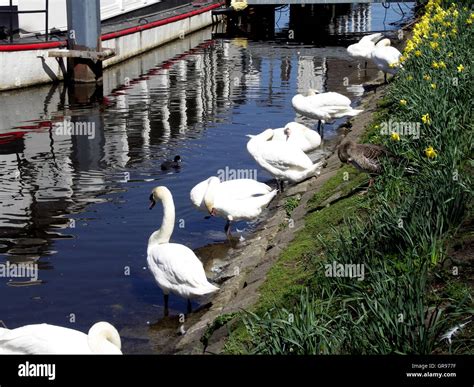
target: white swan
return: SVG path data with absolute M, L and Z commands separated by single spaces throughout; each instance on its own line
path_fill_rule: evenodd
M 0 328 L 0 354 L 122 354 L 121 349 L 121 342 L 119 334 L 115 328 L 110 324 L 106 322 L 98 322 L 91 327 L 87 335 L 84 333 L 73 329 L 47 324 L 38 324 L 28 325 L 14 329 L 8 329 Z
M 284 128 L 273 129 L 273 134 L 272 141 L 285 141 L 298 147 L 305 152 L 309 152 L 315 149 L 321 145 L 321 136 L 315 131 L 299 123 L 295 122 L 291 122 L 286 124 Z
M 384 81 L 387 82 L 387 72 L 393 75 L 397 73 L 400 63 L 401 52 L 394 47 L 392 47 L 389 39 L 383 39 L 376 44 L 375 48 L 372 52 L 371 57 L 372 60 L 379 70 L 384 71 Z
M 318 169 L 322 168 L 323 162 L 313 164 L 310 158 L 299 148 L 292 144 L 278 141 L 270 141 L 273 136 L 273 129 L 268 129 L 258 135 L 254 136 L 248 135 L 250 139 L 247 144 L 247 150 L 259 165 L 273 175 L 276 179 L 281 190 L 283 190 L 283 181 L 297 182 L 301 181 L 311 176 L 318 174 Z
M 196 185 L 191 191 L 191 199 L 194 205 L 201 209 L 203 204 L 211 216 L 219 216 L 226 219 L 225 231 L 228 238 L 231 239 L 231 233 L 230 226 L 232 221 L 245 220 L 251 220 L 256 218 L 260 215 L 262 211 L 275 196 L 278 192 L 267 185 L 251 179 L 239 179 L 222 182 L 216 177 L 212 177 Z
M 217 291 L 219 288 L 208 282 L 203 266 L 201 262 L 191 249 L 181 244 L 169 243 L 174 228 L 175 216 L 175 209 L 172 194 L 165 186 L 160 186 L 155 188 L 150 196 L 151 205 L 150 210 L 161 199 L 164 211 L 162 224 L 160 229 L 151 234 L 148 244 L 147 255 L 147 260 L 148 266 L 154 277 L 158 285 L 163 290 L 164 298 L 165 315 L 168 315 L 168 298 L 170 292 L 185 298 L 188 300 L 188 312 L 191 312 L 191 304 L 190 299 L 196 297 L 203 296 Z
M 212 176 L 194 186 L 190 192 L 190 198 L 193 204 L 198 208 L 207 212 L 208 210 L 206 207 L 204 200 L 206 193 L 210 186 L 215 190 L 217 195 L 224 195 L 230 199 L 243 199 L 254 196 L 267 194 L 272 191 L 272 188 L 265 184 L 252 179 L 236 179 L 220 182 L 219 177 Z M 221 184 L 216 184 L 217 180 Z
M 364 110 L 357 110 L 352 108 L 350 99 L 343 95 L 335 92 L 318 93 L 316 90 L 310 89 L 307 95 L 297 94 L 292 99 L 292 106 L 298 114 L 311 118 L 319 120 L 318 131 L 319 133 L 321 127 L 321 123 L 346 116 L 354 116 L 362 112 Z
M 380 33 L 376 33 L 368 35 L 361 38 L 359 42 L 351 45 L 347 47 L 347 51 L 350 56 L 359 59 L 365 59 L 365 68 L 367 68 L 367 60 L 371 59 L 371 55 L 373 50 L 375 49 L 375 45 L 378 40 L 382 38 L 383 35 Z

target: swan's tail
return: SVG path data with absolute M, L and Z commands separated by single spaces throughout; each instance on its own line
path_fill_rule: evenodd
M 347 116 L 353 117 L 363 112 L 363 110 L 353 109 L 349 109 L 342 112 L 334 114 L 334 118 L 340 118 L 346 116 Z
M 310 177 L 319 175 L 320 174 L 320 170 L 325 166 L 326 162 L 327 161 L 323 160 L 312 165 L 312 167 L 308 168 L 304 174 L 299 181 L 302 181 Z
M 266 207 L 277 194 L 278 192 L 278 190 L 276 189 L 266 194 L 256 197 L 255 198 L 258 206 L 262 208 L 262 207 Z
M 214 293 L 215 292 L 219 290 L 219 288 L 215 286 L 208 282 L 205 284 L 204 284 L 198 288 L 193 289 L 192 293 L 196 296 L 203 296 Z
M 267 206 L 273 198 L 277 195 L 278 191 L 279 190 L 275 189 L 270 192 L 259 195 L 253 196 L 249 198 L 246 198 L 242 199 L 242 205 L 247 205 L 252 208 L 263 208 Z M 243 203 L 246 202 L 247 204 Z

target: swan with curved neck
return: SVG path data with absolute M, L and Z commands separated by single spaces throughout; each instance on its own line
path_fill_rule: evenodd
M 315 131 L 297 122 L 288 122 L 284 128 L 273 129 L 273 136 L 270 141 L 286 141 L 298 147 L 305 152 L 309 152 L 315 149 L 321 145 L 321 136 Z
M 247 150 L 259 165 L 273 175 L 276 179 L 281 191 L 283 191 L 283 182 L 288 181 L 293 183 L 302 181 L 312 176 L 317 175 L 324 162 L 313 163 L 309 157 L 299 148 L 294 145 L 287 142 L 274 141 L 270 141 L 273 136 L 273 129 L 268 129 L 257 135 L 251 137 L 247 144 Z
M 217 195 L 224 195 L 230 199 L 244 199 L 258 195 L 263 195 L 272 191 L 272 188 L 265 184 L 252 179 L 244 178 L 246 179 L 233 179 L 225 181 L 221 181 L 217 176 L 212 176 L 207 179 L 195 185 L 190 192 L 190 199 L 194 206 L 204 211 L 208 211 L 204 202 L 204 198 L 208 190 L 210 185 L 215 189 Z M 220 184 L 212 183 L 219 180 Z
M 389 39 L 383 39 L 377 43 L 375 47 L 371 54 L 371 58 L 374 63 L 378 69 L 384 72 L 384 80 L 387 84 L 387 73 L 394 75 L 397 73 L 400 66 L 400 57 L 402 56 L 401 52 L 394 47 L 392 47 Z
M 117 330 L 110 324 L 106 322 L 98 322 L 91 327 L 88 333 L 88 343 L 90 348 L 93 353 L 102 354 L 114 354 L 112 353 L 121 354 L 121 341 L 120 336 Z
M 377 33 L 373 34 L 367 35 L 361 38 L 360 41 L 347 47 L 347 51 L 349 55 L 355 58 L 360 59 L 365 59 L 365 68 L 367 68 L 368 59 L 371 59 L 371 54 L 375 47 L 376 42 L 383 36 L 381 33 Z
M 47 324 L 36 324 L 28 325 L 11 330 L 0 328 L 0 354 L 122 354 L 120 336 L 116 329 L 110 324 L 106 322 L 98 322 L 91 327 L 87 335 L 84 333 L 73 329 Z
M 159 287 L 162 289 L 164 297 L 164 312 L 167 316 L 169 312 L 168 305 L 169 292 L 175 294 L 187 299 L 188 309 L 188 313 L 192 311 L 190 299 L 210 294 L 216 292 L 219 288 L 208 282 L 202 263 L 192 250 L 181 244 L 169 243 L 174 228 L 175 216 L 175 208 L 173 198 L 171 193 L 164 185 L 154 188 L 150 196 L 151 205 L 150 210 L 154 207 L 157 201 L 161 201 L 164 209 L 161 228 L 152 233 L 148 241 L 147 258 L 148 266 L 154 277 Z
M 240 179 L 222 182 L 216 177 L 210 177 L 207 181 L 207 186 L 204 194 L 203 201 L 206 208 L 211 216 L 219 216 L 226 219 L 225 232 L 229 240 L 232 238 L 230 227 L 232 221 L 245 220 L 251 220 L 255 219 L 260 215 L 262 211 L 277 194 L 277 190 L 273 190 L 265 184 L 247 179 Z M 237 192 L 231 192 L 232 189 Z M 239 190 L 244 191 L 239 193 Z M 241 189 L 240 187 L 246 187 Z
M 334 119 L 348 116 L 352 117 L 362 112 L 362 110 L 357 110 L 352 108 L 350 99 L 343 95 L 335 92 L 330 92 L 320 93 L 313 89 L 309 89 L 307 95 L 299 94 L 295 95 L 292 99 L 292 105 L 295 111 L 299 114 L 306 117 L 318 120 L 318 132 L 321 132 L 321 126 L 326 122 Z

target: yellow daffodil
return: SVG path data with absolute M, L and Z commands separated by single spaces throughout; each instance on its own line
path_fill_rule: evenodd
M 409 81 L 413 80 L 413 76 L 409 75 L 407 78 L 408 82 Z
M 439 47 L 439 43 L 437 42 L 431 42 L 430 45 L 432 49 L 437 49 Z
M 444 61 L 440 61 L 439 63 L 438 61 L 439 68 L 441 68 L 446 69 L 446 65 Z
M 466 22 L 466 24 L 471 25 L 473 23 L 473 19 L 467 19 Z
M 457 68 L 458 72 L 463 72 L 465 68 L 461 63 L 458 67 L 457 65 Z
M 431 80 L 431 77 L 428 75 L 424 75 L 423 78 L 424 80 L 429 81 Z
M 421 117 L 423 123 L 429 125 L 431 123 L 431 119 L 430 118 L 429 113 L 427 113 L 423 115 L 422 118 Z
M 420 57 L 422 54 L 423 53 L 419 50 L 418 50 L 416 51 L 415 52 L 415 56 Z
M 449 58 L 453 57 L 453 52 L 449 52 L 447 55 L 448 59 Z
M 451 33 L 453 36 L 457 34 L 458 30 L 455 28 L 453 28 L 451 32 Z
M 398 133 L 394 132 L 392 132 L 391 135 L 391 139 L 394 141 L 400 141 L 400 135 Z
M 432 32 L 432 36 L 434 39 L 438 39 L 439 37 L 439 33 L 435 32 L 433 34 Z
M 432 89 L 436 89 L 437 85 L 434 83 L 432 83 L 431 86 Z
M 434 69 L 438 69 L 439 67 L 439 66 L 438 62 L 434 62 L 433 61 L 432 66 Z
M 437 157 L 437 153 L 435 149 L 431 146 L 429 146 L 429 147 L 425 149 L 425 155 L 429 158 L 433 159 L 433 158 Z
M 404 99 L 400 99 L 400 105 L 405 106 L 407 105 L 407 101 Z

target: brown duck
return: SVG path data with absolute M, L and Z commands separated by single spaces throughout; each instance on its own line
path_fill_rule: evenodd
M 354 167 L 371 175 L 380 174 L 382 170 L 381 158 L 390 156 L 389 151 L 383 146 L 372 144 L 359 144 L 352 141 L 346 141 L 338 146 L 338 156 L 341 162 L 353 165 Z

